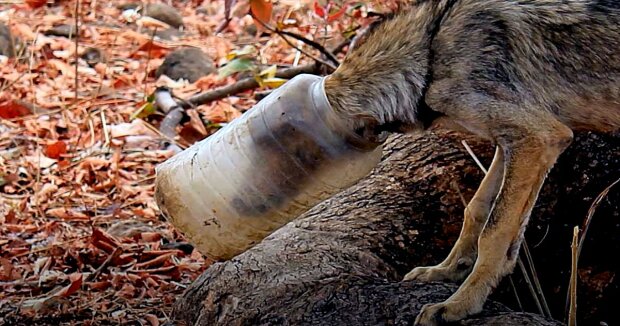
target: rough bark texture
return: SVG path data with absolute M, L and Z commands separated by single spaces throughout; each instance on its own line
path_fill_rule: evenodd
M 382 162 L 369 176 L 350 188 L 326 201 L 274 233 L 253 248 L 229 261 L 212 265 L 186 292 L 176 305 L 174 317 L 189 324 L 202 325 L 301 325 L 356 325 L 411 324 L 422 305 L 443 300 L 455 290 L 455 285 L 401 282 L 402 276 L 414 266 L 433 264 L 442 260 L 459 233 L 462 220 L 463 202 L 471 198 L 483 175 L 460 143 L 463 136 L 450 133 L 427 133 L 422 135 L 392 137 L 387 144 Z M 534 257 L 540 247 L 549 247 L 537 261 L 538 272 L 559 283 L 544 288 L 558 301 L 549 300 L 555 317 L 563 320 L 563 302 L 570 264 L 570 244 L 561 237 L 570 238 L 571 227 L 582 222 L 591 200 L 620 174 L 618 167 L 620 155 L 618 137 L 581 134 L 551 174 L 533 218 L 533 245 L 541 241 L 542 233 L 560 232 L 557 238 L 565 242 L 549 244 L 548 238 L 534 252 Z M 488 303 L 482 315 L 463 321 L 464 325 L 555 325 L 560 324 L 529 313 L 508 312 L 508 308 L 496 303 Z M 618 192 L 613 190 L 596 215 L 607 213 L 618 220 Z M 487 166 L 492 155 L 493 146 L 467 137 L 469 143 Z M 545 231 L 556 211 L 566 215 L 554 230 Z M 601 267 L 615 273 L 618 263 L 607 260 Z M 495 298 L 514 297 L 513 292 L 503 296 L 502 284 Z M 531 302 L 525 289 L 520 295 L 523 302 Z M 595 225 L 604 220 L 596 218 L 590 232 L 597 232 Z M 588 241 L 581 256 L 588 255 Z M 613 278 L 603 289 L 614 284 Z

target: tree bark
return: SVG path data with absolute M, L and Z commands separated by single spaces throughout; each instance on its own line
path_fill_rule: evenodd
M 404 274 L 415 266 L 434 264 L 442 260 L 458 236 L 465 202 L 471 198 L 483 175 L 459 142 L 464 138 L 487 167 L 493 154 L 493 145 L 470 137 L 448 132 L 430 132 L 421 135 L 393 136 L 386 144 L 382 161 L 368 177 L 324 202 L 272 234 L 256 246 L 229 261 L 213 264 L 188 289 L 175 305 L 174 319 L 193 325 L 358 325 L 411 324 L 423 304 L 445 300 L 457 286 L 439 283 L 423 284 L 401 281 Z M 569 183 L 588 192 L 572 192 L 580 198 L 594 198 L 603 188 L 593 184 L 607 185 L 620 175 L 618 171 L 618 137 L 582 134 L 562 158 L 541 195 L 544 207 L 533 216 L 535 230 L 547 220 L 539 216 L 555 211 L 559 191 Z M 463 321 L 464 325 L 560 325 L 560 323 L 531 313 L 512 312 L 503 305 L 489 301 L 482 314 Z M 596 164 L 581 164 L 581 171 L 575 171 L 575 161 L 584 152 L 599 159 Z M 610 206 L 603 209 L 618 212 L 618 197 L 614 193 Z M 574 220 L 581 221 L 585 215 L 586 206 L 583 212 L 574 208 Z M 582 206 L 588 201 L 563 198 L 562 205 L 571 201 Z M 570 243 L 552 250 L 564 250 L 570 256 Z M 599 178 L 583 180 L 579 177 L 581 172 Z M 561 319 L 563 314 L 560 310 L 554 316 Z M 570 258 L 563 263 L 570 269 Z

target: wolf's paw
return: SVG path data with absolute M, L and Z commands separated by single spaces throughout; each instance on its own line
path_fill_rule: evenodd
M 441 324 L 460 320 L 468 316 L 467 307 L 461 303 L 445 301 L 441 303 L 424 305 L 417 317 L 414 324 L 416 326 L 436 326 Z
M 456 264 L 444 266 L 442 264 L 434 266 L 424 267 L 415 267 L 412 271 L 405 275 L 404 279 L 405 281 L 414 280 L 423 282 L 442 281 L 459 282 L 466 278 L 473 266 L 473 259 L 469 258 L 460 258 Z

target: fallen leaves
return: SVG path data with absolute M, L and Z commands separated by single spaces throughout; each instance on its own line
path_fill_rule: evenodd
M 44 6 L 47 2 L 47 0 L 25 0 L 25 2 L 31 9 L 35 9 Z
M 22 303 L 21 308 L 23 312 L 46 313 L 53 309 L 55 305 L 59 304 L 63 299 L 68 297 L 79 290 L 82 285 L 82 273 L 74 273 L 69 276 L 70 284 L 64 287 L 57 288 L 49 293 L 41 297 L 27 300 Z
M 60 207 L 58 208 L 54 208 L 48 209 L 45 213 L 46 215 L 68 221 L 88 221 L 89 219 L 88 215 L 85 214 L 66 207 Z
M 268 24 L 271 20 L 273 9 L 273 5 L 270 0 L 250 0 L 250 10 L 254 19 L 259 21 L 256 24 L 258 29 L 262 28 L 263 24 Z
M 56 141 L 52 143 L 47 145 L 45 151 L 45 155 L 50 158 L 55 159 L 59 159 L 63 155 L 67 153 L 67 144 L 63 141 Z
M 13 119 L 31 114 L 31 111 L 25 106 L 16 102 L 15 100 L 10 100 L 0 101 L 0 118 L 5 119 Z

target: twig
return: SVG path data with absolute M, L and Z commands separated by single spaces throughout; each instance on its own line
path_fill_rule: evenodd
M 74 37 L 75 41 L 75 93 L 75 98 L 74 100 L 76 104 L 78 101 L 79 96 L 78 89 L 78 82 L 79 73 L 78 69 L 79 61 L 78 53 L 79 39 L 79 10 L 80 0 L 76 0 L 75 9 L 75 33 Z
M 41 156 L 42 156 L 40 144 L 37 141 L 37 153 L 38 157 L 37 172 L 35 182 L 35 189 L 34 202 L 36 209 L 36 210 L 39 214 L 39 218 L 46 219 L 47 217 L 39 202 L 39 193 L 41 189 Z
M 34 58 L 34 55 L 35 51 L 31 49 L 28 61 L 28 74 L 32 74 Z M 32 42 L 32 46 L 31 47 L 32 49 L 36 48 L 37 41 L 39 36 L 35 36 Z M 35 88 L 34 83 L 34 79 L 33 78 L 29 78 L 30 89 L 34 90 Z M 37 99 L 37 97 L 33 91 L 33 102 L 35 105 L 38 104 Z M 35 35 L 39 35 L 39 27 L 37 27 L 35 31 Z
M 333 53 L 320 44 L 314 41 L 310 40 L 306 38 L 301 35 L 291 32 L 278 29 L 279 28 L 274 28 L 263 22 L 252 14 L 252 17 L 257 21 L 264 27 L 270 31 L 274 32 L 280 35 L 284 35 L 289 36 L 306 44 L 316 49 L 324 55 L 330 61 L 337 66 L 341 64 Z
M 343 50 L 346 46 L 351 44 L 352 40 L 350 39 L 344 39 L 342 42 L 335 47 L 333 48 L 331 52 L 335 54 L 342 52 Z M 351 48 L 350 46 L 348 50 L 352 49 Z
M 544 315 L 544 311 L 542 307 L 541 302 L 538 297 L 531 280 L 530 279 L 529 275 L 521 257 L 517 257 L 517 262 L 523 275 L 524 279 L 533 298 L 538 310 L 541 315 Z
M 161 133 L 170 138 L 174 138 L 176 135 L 176 126 L 179 125 L 184 115 L 184 108 L 178 107 L 167 113 L 160 126 Z
M 182 107 L 186 108 L 190 107 L 189 103 L 196 105 L 201 105 L 216 100 L 259 87 L 258 82 L 253 78 L 245 78 L 233 84 L 226 86 L 190 97 L 187 101 L 187 103 L 182 103 Z M 310 64 L 279 70 L 276 74 L 276 77 L 288 79 L 303 73 L 316 73 L 318 66 L 314 63 Z
M 215 31 L 215 34 L 222 32 L 228 25 L 232 18 L 231 15 L 231 11 L 232 7 L 236 2 L 236 0 L 225 0 L 224 3 L 224 20 L 223 22 L 219 24 Z
M 157 32 L 158 28 L 156 25 L 152 33 L 150 41 L 149 40 L 150 44 L 148 48 L 147 55 L 147 59 L 146 63 L 144 79 L 143 80 L 144 95 L 146 98 L 147 90 L 147 81 L 149 73 L 149 64 L 151 60 L 151 50 L 153 46 L 152 45 Z
M 251 16 L 262 26 L 268 30 L 277 34 L 290 46 L 303 53 L 307 56 L 322 64 L 331 68 L 335 70 L 340 63 L 337 59 L 334 54 L 327 50 L 321 45 L 302 36 L 291 32 L 284 31 L 274 28 L 263 22 L 251 12 Z M 333 62 L 331 63 L 327 62 L 321 59 L 314 56 L 298 47 L 288 40 L 285 36 L 289 36 L 301 41 L 313 47 L 323 54 L 329 60 Z
M 517 289 L 515 285 L 513 280 L 512 275 L 509 275 L 509 281 L 515 295 L 515 298 L 519 307 L 521 312 L 525 312 L 524 311 L 520 298 L 518 294 Z
M 568 326 L 576 326 L 577 290 L 577 274 L 578 252 L 578 238 L 579 230 L 578 226 L 575 226 L 573 232 L 573 238 L 571 246 L 572 259 L 571 262 L 571 272 L 569 290 L 570 288 L 570 305 L 568 319 Z
M 300 52 L 311 58 L 317 62 L 318 62 L 328 67 L 333 70 L 337 70 L 337 65 L 335 65 L 326 61 L 325 61 L 320 58 L 316 57 L 300 48 L 295 45 L 283 35 L 279 33 L 277 34 L 290 46 Z
M 185 113 L 184 109 L 172 97 L 172 95 L 169 89 L 165 87 L 158 87 L 155 92 L 155 102 L 160 109 L 166 113 L 165 117 L 160 126 L 159 131 L 168 138 L 174 138 L 176 135 L 176 126 L 179 125 Z
M 613 187 L 620 182 L 620 178 L 619 178 L 608 186 L 595 198 L 590 207 L 588 211 L 586 219 L 582 228 L 583 230 L 578 243 L 576 255 L 576 259 L 575 264 L 577 264 L 584 244 L 586 239 L 587 233 L 595 212 L 599 205 L 606 196 L 611 189 Z M 566 297 L 565 312 L 570 310 L 571 291 L 571 289 L 570 286 Z
M 96 280 L 96 279 L 103 270 L 104 269 L 110 264 L 110 262 L 122 253 L 122 249 L 118 247 L 114 249 L 114 250 L 100 266 L 91 274 L 87 277 L 86 282 L 90 282 Z
M 145 121 L 143 121 L 148 129 L 156 133 L 163 138 L 170 142 L 171 146 L 167 149 L 173 150 L 176 153 L 181 151 L 187 147 L 187 146 L 181 144 L 176 141 L 173 137 L 169 137 L 165 135 L 151 124 Z
M 166 114 L 172 110 L 180 107 L 178 103 L 173 99 L 173 95 L 167 87 L 157 87 L 154 93 L 155 103 L 157 104 L 158 108 L 162 110 Z
M 611 188 L 620 182 L 620 177 L 618 179 L 605 188 L 595 199 L 591 205 L 588 211 L 586 220 L 583 227 L 583 231 L 579 240 L 577 251 L 577 258 L 579 258 L 585 241 L 588 230 L 595 212 L 599 205 L 602 201 L 607 195 Z
M 325 47 L 318 43 L 308 39 L 298 34 L 292 32 L 280 30 L 278 29 L 274 29 L 275 32 L 294 38 L 316 49 L 322 53 L 329 60 L 337 66 L 340 65 L 340 62 L 332 52 L 325 49 Z
M 27 251 L 13 256 L 10 258 L 16 258 L 33 254 L 50 250 L 58 247 L 63 248 L 68 244 L 76 242 L 76 241 L 85 239 L 90 237 L 90 235 L 86 236 L 83 236 L 72 239 L 67 241 L 59 242 L 53 244 L 49 246 Z
M 6 84 L 2 83 L 4 84 L 0 87 L 0 92 L 2 92 L 7 89 L 11 87 L 16 83 L 24 76 L 28 73 L 28 71 L 24 71 L 14 80 Z
M 468 153 L 472 158 L 478 166 L 484 173 L 485 175 L 489 172 L 488 171 L 486 168 L 477 157 L 471 148 L 465 140 L 462 140 L 462 144 Z
M 100 112 L 100 115 L 102 126 L 103 131 L 105 139 L 105 143 L 104 146 L 109 146 L 110 144 L 110 137 L 108 128 L 105 115 L 104 112 L 103 108 Z
M 530 271 L 533 276 L 532 278 L 534 282 L 535 289 L 539 297 L 545 314 L 544 315 L 549 318 L 553 318 L 550 311 L 546 298 L 542 290 L 539 279 L 538 280 L 537 274 L 531 253 L 528 244 L 524 239 L 523 247 L 526 259 L 530 268 Z
M 227 17 L 229 18 L 226 18 L 216 27 L 215 34 L 221 33 L 229 24 L 231 20 L 231 17 Z

